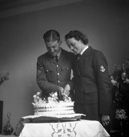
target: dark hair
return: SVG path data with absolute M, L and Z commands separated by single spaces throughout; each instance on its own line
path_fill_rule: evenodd
M 51 30 L 47 31 L 45 34 L 44 32 L 43 38 L 45 42 L 55 41 L 57 41 L 55 40 L 60 41 L 60 36 L 59 32 L 58 32 L 55 30 Z
M 87 35 L 85 35 L 81 32 L 77 30 L 72 30 L 74 31 L 71 31 L 67 34 L 65 36 L 65 40 L 69 39 L 70 38 L 74 38 L 79 41 L 80 40 L 85 44 L 89 43 L 88 42 L 88 38 L 85 36 Z

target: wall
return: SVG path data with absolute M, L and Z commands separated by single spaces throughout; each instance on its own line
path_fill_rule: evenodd
M 3 113 L 3 127 L 6 123 L 7 119 L 7 113 L 11 111 L 11 123 L 14 128 L 21 117 L 27 115 L 33 114 L 33 108 L 31 103 L 33 99 L 32 95 L 39 91 L 35 78 L 36 76 L 36 65 L 37 57 L 42 54 L 46 52 L 42 37 L 43 33 L 49 29 L 55 29 L 59 31 L 61 35 L 63 42 L 62 47 L 69 50 L 65 44 L 64 35 L 70 30 L 74 29 L 78 29 L 84 32 L 88 35 L 89 41 L 89 45 L 91 45 L 95 48 L 101 50 L 105 55 L 107 59 L 109 66 L 109 71 L 111 74 L 113 67 L 114 63 L 121 63 L 128 57 L 129 47 L 128 45 L 129 41 L 128 37 L 129 33 L 129 12 L 128 5 L 123 3 L 108 3 L 104 2 L 96 3 L 90 3 L 84 2 L 77 3 L 61 6 L 55 7 L 33 12 L 9 17 L 0 19 L 0 73 L 9 72 L 9 80 L 3 83 L 0 87 L 0 100 L 4 100 Z

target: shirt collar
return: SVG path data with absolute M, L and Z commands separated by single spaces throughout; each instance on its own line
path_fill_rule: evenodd
M 57 56 L 59 60 L 61 53 L 62 49 L 60 49 L 60 50 L 56 56 Z
M 88 45 L 80 52 L 80 56 L 81 55 L 87 50 L 89 46 Z

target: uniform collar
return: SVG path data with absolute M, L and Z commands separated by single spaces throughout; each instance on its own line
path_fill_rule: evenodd
M 89 47 L 87 44 L 86 46 L 80 53 L 81 56 Z

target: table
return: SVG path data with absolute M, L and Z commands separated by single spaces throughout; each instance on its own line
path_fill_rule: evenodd
M 101 124 L 101 123 L 97 121 L 81 120 L 79 120 L 77 121 L 58 122 L 42 123 L 24 123 L 24 126 L 19 136 L 20 137 L 110 137 L 110 136 Z

